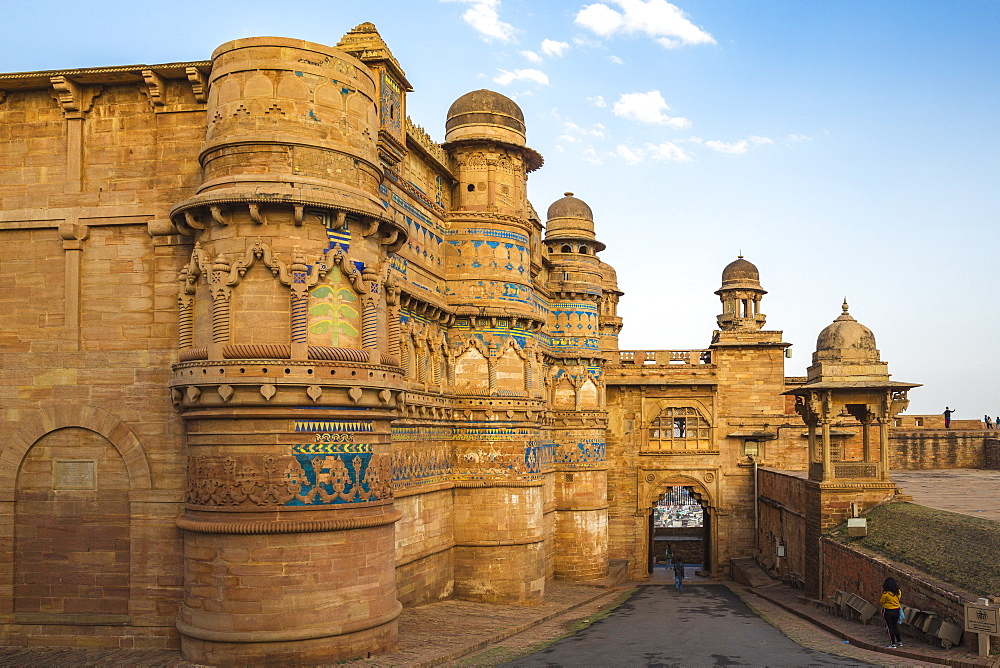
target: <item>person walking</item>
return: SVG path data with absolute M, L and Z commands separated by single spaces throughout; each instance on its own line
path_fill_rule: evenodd
M 684 571 L 685 567 L 684 564 L 679 557 L 675 556 L 673 562 L 674 577 L 676 590 L 681 593 L 683 589 Z
M 900 601 L 901 594 L 899 586 L 894 578 L 888 576 L 883 583 L 883 592 L 880 599 L 880 604 L 882 608 L 882 614 L 889 638 L 889 648 L 894 648 L 902 646 L 898 625 L 901 610 Z
M 946 406 L 945 412 L 943 412 L 945 424 L 945 428 L 950 428 L 951 416 L 955 411 Z
M 994 428 L 994 424 L 991 417 L 989 415 L 985 415 L 984 417 L 984 421 L 986 425 L 986 430 L 990 430 Z

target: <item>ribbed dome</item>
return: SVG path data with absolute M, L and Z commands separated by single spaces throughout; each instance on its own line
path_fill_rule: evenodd
M 456 100 L 448 110 L 446 124 L 446 142 L 467 138 L 490 137 L 501 133 L 495 138 L 523 145 L 525 136 L 525 125 L 523 113 L 515 102 L 501 94 L 484 89 L 467 93 Z
M 871 330 L 855 320 L 848 312 L 848 305 L 845 299 L 842 307 L 844 311 L 834 322 L 822 330 L 817 339 L 816 352 L 815 358 L 879 362 L 879 353 L 876 346 L 875 338 Z
M 560 218 L 582 218 L 593 222 L 593 214 L 591 208 L 583 201 L 574 197 L 572 192 L 566 192 L 564 197 L 551 204 L 547 211 L 547 219 Z

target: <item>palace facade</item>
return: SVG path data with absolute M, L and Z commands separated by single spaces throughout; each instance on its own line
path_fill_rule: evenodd
M 0 468 L 0 619 L 6 644 L 178 647 L 198 663 L 331 662 L 391 649 L 400 609 L 449 598 L 516 604 L 538 603 L 551 579 L 647 578 L 652 551 L 651 509 L 669 488 L 687 487 L 705 509 L 704 569 L 717 578 L 727 576 L 730 561 L 758 550 L 755 474 L 759 466 L 802 471 L 821 519 L 803 524 L 803 541 L 846 514 L 843 499 L 889 499 L 887 429 L 912 384 L 891 382 L 869 331 L 844 312 L 821 336 L 808 377 L 785 377 L 782 332 L 765 330 L 758 268 L 740 257 L 721 271 L 719 327 L 704 350 L 619 351 L 619 289 L 587 203 L 567 192 L 539 216 L 527 199 L 527 177 L 544 162 L 526 143 L 526 121 L 516 103 L 487 89 L 468 93 L 451 104 L 441 145 L 407 118 L 407 76 L 372 24 L 361 24 L 332 47 L 287 38 L 248 38 L 223 44 L 205 61 L 0 75 L 0 269 L 5 280 Z

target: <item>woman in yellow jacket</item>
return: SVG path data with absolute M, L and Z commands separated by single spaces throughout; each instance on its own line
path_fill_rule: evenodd
M 898 584 L 894 578 L 888 576 L 883 583 L 883 592 L 880 599 L 880 604 L 882 608 L 882 615 L 885 622 L 889 638 L 889 648 L 893 648 L 902 646 L 898 625 L 900 612 L 900 601 L 901 593 Z

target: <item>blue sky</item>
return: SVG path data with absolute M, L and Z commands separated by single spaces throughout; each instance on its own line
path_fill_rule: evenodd
M 609 247 L 601 256 L 616 267 L 623 292 L 621 348 L 707 348 L 715 325 L 721 269 L 741 252 L 760 269 L 768 329 L 782 329 L 795 354 L 785 367 L 787 375 L 804 375 L 819 331 L 837 317 L 845 295 L 856 318 L 873 330 L 894 379 L 925 384 L 911 393 L 911 413 L 939 413 L 949 404 L 961 419 L 1000 414 L 1000 261 L 1000 162 L 1000 4 L 994 0 L 937 1 L 659 0 L 546 1 L 486 0 L 330 1 L 302 6 L 258 1 L 173 2 L 151 11 L 103 1 L 55 3 L 0 0 L 5 29 L 0 49 L 0 72 L 207 59 L 215 47 L 231 38 L 271 34 L 333 44 L 358 22 L 373 21 L 403 66 L 415 90 L 408 98 L 409 115 L 439 141 L 450 102 L 471 89 L 490 88 L 514 98 L 525 112 L 529 145 L 544 154 L 547 164 L 529 179 L 529 195 L 540 214 L 567 190 L 590 203 L 599 236 Z

